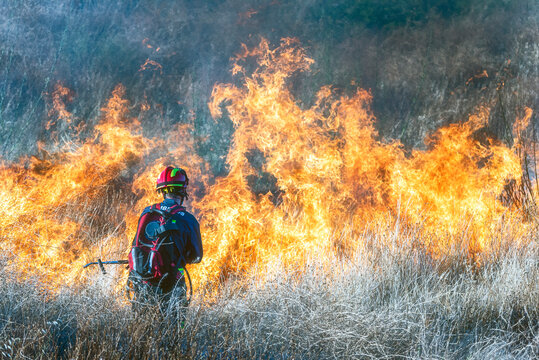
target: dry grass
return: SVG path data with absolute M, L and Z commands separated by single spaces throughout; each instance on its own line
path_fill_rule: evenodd
M 196 114 L 196 138 L 201 139 L 197 151 L 211 166 L 215 175 L 225 172 L 225 158 L 233 131 L 231 121 L 216 122 L 208 115 L 207 99 L 215 82 L 229 80 L 229 57 L 238 51 L 240 42 L 258 42 L 261 35 L 276 44 L 282 36 L 296 36 L 308 46 L 318 65 L 312 80 L 300 78 L 293 85 L 300 98 L 310 99 L 321 84 L 334 84 L 345 89 L 353 78 L 360 86 L 374 89 L 374 110 L 380 120 L 378 127 L 384 137 L 403 140 L 408 146 L 422 145 L 425 134 L 443 124 L 462 120 L 479 103 L 492 107 L 489 129 L 501 140 L 511 144 L 510 122 L 524 107 L 538 104 L 537 85 L 537 5 L 530 1 L 505 1 L 490 10 L 478 3 L 476 11 L 444 20 L 434 17 L 420 26 L 396 25 L 383 31 L 365 28 L 360 18 L 343 19 L 344 11 L 330 2 L 285 2 L 259 8 L 257 2 L 229 0 L 218 6 L 201 6 L 179 1 L 164 5 L 149 1 L 97 1 L 68 5 L 58 0 L 49 5 L 34 0 L 20 3 L 0 2 L 3 23 L 0 85 L 4 91 L 0 99 L 0 155 L 10 160 L 38 150 L 31 148 L 37 139 L 45 139 L 50 147 L 74 136 L 65 123 L 45 132 L 51 89 L 59 80 L 75 92 L 76 102 L 66 104 L 78 120 L 88 122 L 83 139 L 98 120 L 102 104 L 119 81 L 128 87 L 133 114 L 142 122 L 146 137 L 164 136 L 176 122 L 189 123 Z M 0 257 L 0 358 L 104 358 L 444 358 L 539 358 L 539 245 L 537 235 L 531 234 L 525 245 L 518 247 L 508 226 L 505 234 L 499 234 L 499 249 L 485 256 L 479 268 L 467 259 L 466 238 L 444 259 L 434 259 L 422 248 L 423 239 L 412 229 L 396 232 L 385 228 L 357 239 L 342 238 L 337 242 L 360 245 L 348 253 L 323 257 L 314 253 L 307 263 L 295 269 L 286 269 L 277 261 L 268 269 L 259 269 L 247 276 L 233 277 L 205 297 L 201 290 L 187 311 L 184 323 L 174 310 L 164 316 L 152 311 L 136 314 L 122 301 L 123 293 L 111 290 L 121 279 L 111 276 L 51 293 L 43 283 L 43 269 L 35 269 L 33 278 L 24 277 Z M 101 190 L 94 203 L 83 196 L 55 210 L 55 215 L 84 224 L 86 244 L 122 232 L 125 210 L 136 200 L 129 189 L 114 184 Z M 164 75 L 151 71 L 139 72 L 141 64 L 150 56 L 164 66 Z M 252 2 L 260 10 L 242 24 L 240 15 L 251 8 Z M 142 44 L 149 35 L 152 46 L 164 46 L 160 54 Z M 489 77 L 466 81 L 488 69 Z M 153 111 L 139 111 L 140 104 L 147 101 Z M 527 136 L 536 143 L 536 132 Z M 351 11 L 358 6 L 349 1 Z
M 353 255 L 346 258 L 313 256 L 304 267 L 286 270 L 276 261 L 270 269 L 258 269 L 252 275 L 231 280 L 210 296 L 202 297 L 200 292 L 188 310 L 183 325 L 179 312 L 169 311 L 165 317 L 154 311 L 136 314 L 121 302 L 122 295 L 110 291 L 110 282 L 100 278 L 95 283 L 77 288 L 67 288 L 57 295 L 50 294 L 39 284 L 39 275 L 20 282 L 5 263 L 0 274 L 3 285 L 0 289 L 0 353 L 3 358 L 183 358 L 441 358 L 445 359 L 474 358 L 536 358 L 539 354 L 539 248 L 536 237 L 524 246 L 514 246 L 511 237 L 502 233 L 505 243 L 495 255 L 485 257 L 483 267 L 472 266 L 461 251 L 455 250 L 454 255 L 441 260 L 434 260 L 421 248 L 416 233 L 397 234 L 381 230 L 378 234 L 362 236 Z

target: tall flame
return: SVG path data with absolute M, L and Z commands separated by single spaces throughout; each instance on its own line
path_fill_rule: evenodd
M 278 259 L 286 264 L 297 264 L 314 251 L 341 251 L 353 248 L 360 232 L 374 225 L 399 223 L 420 228 L 429 242 L 423 245 L 435 256 L 442 256 L 454 247 L 465 228 L 470 241 L 470 255 L 486 250 L 499 222 L 508 217 L 517 216 L 519 212 L 501 199 L 509 183 L 521 183 L 522 166 L 517 151 L 485 136 L 481 131 L 488 119 L 488 109 L 481 108 L 465 122 L 440 129 L 427 139 L 427 150 L 417 150 L 407 153 L 399 141 L 381 141 L 375 127 L 375 117 L 370 108 L 372 94 L 359 88 L 352 96 L 339 95 L 331 86 L 321 87 L 311 108 L 302 106 L 289 89 L 290 76 L 298 72 L 307 71 L 314 62 L 295 39 L 285 39 L 273 50 L 265 39 L 253 50 L 246 47 L 233 60 L 232 73 L 240 77 L 241 85 L 215 84 L 208 108 L 216 121 L 227 115 L 235 129 L 227 157 L 228 175 L 214 178 L 203 158 L 196 154 L 192 127 L 181 124 L 164 139 L 147 139 L 142 136 L 139 121 L 129 117 L 129 105 L 122 86 L 117 87 L 105 107 L 93 138 L 73 143 L 57 152 L 2 165 L 0 169 L 0 205 L 4 215 L 0 219 L 0 249 L 25 274 L 39 270 L 51 284 L 69 283 L 79 278 L 81 265 L 99 253 L 127 255 L 140 210 L 159 199 L 154 190 L 155 179 L 165 165 L 174 164 L 184 167 L 192 180 L 190 206 L 201 222 L 206 259 L 193 271 L 197 283 L 210 285 L 229 275 L 247 272 L 254 264 L 263 265 Z M 532 114 L 529 108 L 516 126 L 522 131 Z M 54 98 L 59 101 L 68 94 L 63 90 Z
M 127 208 L 121 199 L 110 198 L 120 184 L 119 180 L 129 171 L 130 167 L 138 163 L 148 149 L 147 140 L 137 133 L 140 126 L 136 120 L 128 117 L 128 103 L 123 97 L 125 89 L 119 85 L 114 91 L 106 107 L 102 109 L 103 119 L 95 128 L 95 137 L 81 144 L 70 144 L 61 152 L 23 159 L 20 164 L 7 164 L 0 167 L 0 199 L 3 215 L 0 220 L 0 244 L 2 252 L 18 264 L 23 274 L 35 274 L 46 277 L 52 282 L 70 282 L 77 278 L 86 254 L 99 240 L 92 237 L 98 233 L 88 233 L 93 228 L 115 228 L 121 224 L 108 223 L 108 220 L 120 220 Z M 108 243 L 118 242 L 118 238 L 111 238 Z M 111 235 L 118 233 L 109 230 Z M 74 150 L 67 149 L 74 146 Z
M 204 216 L 205 237 L 211 263 L 205 270 L 223 275 L 230 271 L 241 271 L 256 263 L 269 262 L 279 258 L 294 262 L 315 248 L 328 250 L 339 245 L 335 235 L 349 225 L 359 232 L 372 223 L 384 222 L 388 224 L 400 216 L 408 225 L 419 224 L 432 240 L 426 247 L 436 256 L 442 255 L 454 245 L 456 235 L 466 227 L 469 233 L 471 253 L 479 252 L 485 247 L 498 222 L 512 211 L 501 202 L 500 196 L 509 180 L 521 182 L 520 162 L 513 150 L 479 134 L 488 119 L 488 109 L 480 109 L 464 123 L 451 125 L 438 131 L 427 140 L 428 151 L 416 150 L 407 156 L 400 142 L 381 142 L 374 126 L 375 118 L 370 110 L 371 94 L 359 88 L 353 96 L 337 96 L 331 87 L 321 88 L 312 107 L 303 110 L 289 89 L 287 81 L 294 72 L 307 70 L 313 62 L 293 39 L 284 39 L 279 47 L 272 50 L 264 39 L 256 49 L 245 50 L 234 59 L 233 73 L 242 75 L 242 85 L 216 84 L 209 107 L 214 118 L 222 117 L 224 109 L 235 126 L 235 132 L 227 160 L 230 170 L 228 176 L 218 179 L 207 195 L 197 204 Z M 267 178 L 271 184 L 262 194 L 253 192 L 253 183 Z M 250 75 L 246 70 L 247 58 L 257 60 L 258 66 Z

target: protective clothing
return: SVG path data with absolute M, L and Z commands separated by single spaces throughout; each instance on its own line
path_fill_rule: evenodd
M 166 198 L 162 202 L 145 208 L 140 217 L 137 229 L 129 256 L 129 263 L 130 273 L 127 286 L 128 291 L 137 302 L 147 294 L 159 295 L 159 299 L 167 303 L 175 289 L 180 288 L 179 293 L 185 294 L 184 268 L 187 264 L 201 262 L 203 251 L 199 224 L 195 217 L 182 206 L 183 199 L 187 197 L 186 188 L 190 182 L 184 169 L 168 166 L 160 175 L 157 180 L 156 189 L 164 194 L 178 195 L 174 198 Z

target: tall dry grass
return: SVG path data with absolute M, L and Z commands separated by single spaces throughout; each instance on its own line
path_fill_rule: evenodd
M 481 267 L 471 263 L 466 254 L 466 238 L 446 257 L 436 260 L 424 250 L 418 229 L 399 230 L 383 228 L 353 240 L 358 246 L 345 256 L 313 254 L 306 264 L 295 268 L 284 268 L 277 259 L 269 268 L 258 268 L 250 274 L 231 279 L 210 293 L 200 290 L 182 319 L 182 312 L 172 307 L 163 315 L 154 309 L 133 313 L 123 299 L 122 290 L 112 290 L 120 278 L 92 274 L 93 282 L 66 288 L 56 294 L 48 292 L 40 282 L 38 270 L 33 278 L 20 279 L 5 261 L 0 269 L 0 353 L 2 358 L 101 358 L 105 359 L 146 358 L 290 358 L 356 358 L 531 359 L 539 357 L 539 247 L 535 233 L 524 239 L 514 239 L 510 225 L 499 236 L 497 250 L 483 255 Z

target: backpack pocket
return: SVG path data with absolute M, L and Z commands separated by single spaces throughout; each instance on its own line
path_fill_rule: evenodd
M 145 279 L 152 278 L 153 276 L 152 268 L 150 265 L 150 258 L 147 253 L 143 251 L 140 247 L 132 247 L 130 255 L 130 260 L 132 260 L 132 267 L 131 265 L 132 270 L 136 272 L 140 276 Z

